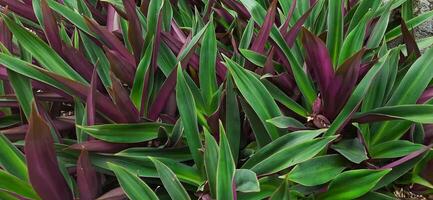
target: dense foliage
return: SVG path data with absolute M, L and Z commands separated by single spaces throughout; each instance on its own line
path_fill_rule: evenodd
M 421 50 L 433 44 L 433 37 L 415 40 L 411 30 L 433 17 L 433 11 L 414 16 L 411 0 L 220 0 L 0 0 L 0 199 L 89 200 L 140 199 L 210 199 L 227 200 L 274 199 L 391 199 L 417 196 L 421 198 L 433 193 L 433 104 L 433 48 Z

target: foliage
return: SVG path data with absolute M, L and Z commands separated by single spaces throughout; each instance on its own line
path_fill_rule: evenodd
M 395 199 L 394 192 L 402 190 L 409 194 L 433 195 L 432 159 L 433 101 L 433 47 L 422 52 L 420 48 L 432 45 L 433 38 L 414 40 L 412 29 L 433 17 L 433 11 L 417 16 L 412 13 L 412 0 L 309 0 L 220 0 L 180 0 L 176 1 L 162 0 L 0 0 L 0 194 L 1 199 L 218 199 Z

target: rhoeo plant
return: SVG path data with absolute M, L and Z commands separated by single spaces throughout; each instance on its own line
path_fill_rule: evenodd
M 429 198 L 433 191 L 433 104 L 433 48 L 433 37 L 416 40 L 412 33 L 415 27 L 433 18 L 433 10 L 414 16 L 411 0 L 220 0 L 0 0 L 0 199 L 86 200 L 211 199 L 225 200 L 286 199 L 368 199 Z

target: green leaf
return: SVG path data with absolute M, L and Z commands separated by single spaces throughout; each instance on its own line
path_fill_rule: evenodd
M 197 114 L 195 102 L 191 90 L 188 86 L 184 77 L 181 66 L 179 65 L 177 71 L 176 98 L 180 116 L 183 125 L 187 143 L 190 149 L 193 158 L 198 169 L 201 171 L 203 170 L 203 156 L 200 150 L 202 147 L 200 140 L 198 127 L 197 120 Z
M 165 158 L 170 159 L 181 162 L 185 161 L 192 160 L 191 154 L 190 153 L 189 148 L 185 147 L 175 148 L 165 148 L 143 147 L 132 147 L 134 148 L 129 148 L 120 152 L 115 154 L 116 155 L 127 157 L 134 157 L 141 158 L 148 157 Z
M 158 198 L 154 192 L 147 184 L 134 174 L 126 169 L 120 166 L 111 163 L 107 163 L 110 168 L 115 174 L 119 183 L 123 190 L 125 192 L 129 199 L 134 200 L 148 199 L 151 200 L 157 200 Z
M 379 181 L 385 175 L 391 171 L 389 170 L 376 170 L 361 169 L 357 170 L 352 170 L 344 172 L 336 177 L 330 184 L 328 190 L 322 197 L 322 199 L 354 199 L 360 197 L 370 191 Z
M 307 117 L 308 113 L 306 109 L 300 105 L 295 101 L 286 95 L 285 93 L 272 83 L 271 82 L 264 79 L 261 79 L 262 82 L 265 86 L 269 92 L 270 92 L 274 99 L 283 105 L 297 114 L 303 117 Z
M 249 104 L 244 101 L 246 100 L 240 99 L 239 99 L 242 109 L 245 113 L 246 119 L 248 119 L 248 121 L 252 129 L 253 134 L 254 132 L 255 139 L 257 143 L 258 148 L 260 148 L 272 142 L 272 140 L 267 132 L 265 127 L 264 126 L 264 125 L 260 119 Z
M 17 148 L 2 134 L 0 134 L 0 156 L 0 164 L 1 168 L 2 168 L 11 174 L 19 178 L 24 181 L 28 181 L 28 174 L 24 156 L 21 151 Z
M 259 181 L 258 181 L 256 173 L 253 172 L 253 171 L 245 169 L 237 169 L 235 173 L 234 182 L 235 180 L 236 187 L 236 191 L 241 192 L 247 193 L 250 192 L 259 192 L 260 190 Z
M 338 60 L 338 65 L 340 65 L 344 63 L 344 61 L 354 55 L 355 53 L 360 51 L 363 46 L 364 42 L 363 38 L 365 37 L 366 28 L 369 21 L 371 17 L 371 12 L 368 12 L 358 23 L 354 29 L 350 31 L 343 41 L 341 49 L 339 53 Z
M 366 112 L 357 114 L 354 118 L 367 118 L 370 116 L 380 116 L 385 117 L 391 119 L 399 119 L 406 120 L 414 122 L 427 124 L 428 123 L 433 123 L 433 117 L 431 114 L 433 111 L 433 105 L 408 104 L 410 105 L 405 105 L 389 106 L 377 108 Z
M 433 71 L 427 66 L 431 66 L 433 63 L 433 48 L 430 48 L 419 58 L 412 65 L 401 80 L 399 84 L 390 98 L 386 105 L 391 106 L 406 104 L 415 104 L 418 99 L 426 88 L 433 77 Z M 384 122 L 377 128 L 376 132 L 372 137 L 372 144 L 377 144 L 383 142 L 400 138 L 408 128 L 410 124 L 406 123 Z
M 226 108 L 225 125 L 228 141 L 229 141 L 235 163 L 236 163 L 238 159 L 240 142 L 241 134 L 241 120 L 238 102 L 237 97 L 234 86 L 233 80 L 231 75 L 227 75 L 226 84 Z
M 220 122 L 220 137 L 219 154 L 217 167 L 216 180 L 216 200 L 230 200 L 234 199 L 233 188 L 233 183 L 235 172 L 235 165 L 227 138 L 225 134 L 224 128 Z
M 26 198 L 39 200 L 40 199 L 41 199 L 33 189 L 30 184 L 25 181 L 26 180 L 21 180 L 17 177 L 10 174 L 2 170 L 0 170 L 0 189 L 6 191 L 11 192 Z
M 263 160 L 280 151 L 287 148 L 293 147 L 299 144 L 310 141 L 321 134 L 327 130 L 325 129 L 321 129 L 317 130 L 306 130 L 289 133 L 281 137 L 269 144 L 265 146 L 260 149 L 251 157 L 246 161 L 242 168 L 247 169 L 252 167 L 257 164 Z
M 354 163 L 358 164 L 367 159 L 368 159 L 366 151 L 363 144 L 356 138 L 353 139 L 343 140 L 336 144 L 332 146 L 332 148 L 348 159 Z
M 335 68 L 338 62 L 338 57 L 340 53 L 339 54 L 343 41 L 343 25 L 344 27 L 343 21 L 344 23 L 343 16 L 343 6 L 344 1 L 340 0 L 330 0 L 332 1 L 328 1 L 328 9 L 327 24 L 328 30 L 326 43 L 332 60 Z
M 278 117 L 277 117 L 267 120 L 268 123 L 270 123 L 275 126 L 282 129 L 287 128 L 305 128 L 305 126 L 297 120 L 291 117 L 284 116 L 280 116 Z
M 278 138 L 282 133 L 280 130 L 268 123 L 266 123 L 266 120 L 282 115 L 277 105 L 263 84 L 250 72 L 244 69 L 236 63 L 229 58 L 225 57 L 226 65 L 230 71 L 237 86 L 243 96 L 248 103 L 253 109 L 256 113 L 260 120 L 264 125 L 271 139 L 274 140 Z
M 158 160 L 154 158 L 151 158 L 152 162 L 154 163 L 157 170 L 160 178 L 165 188 L 169 194 L 172 199 L 186 200 L 190 200 L 190 198 L 187 192 L 171 169 L 165 165 L 165 164 Z
M 385 9 L 383 13 L 381 14 L 379 19 L 372 31 L 369 39 L 368 40 L 366 47 L 370 49 L 378 47 L 381 43 L 383 41 L 386 30 L 387 29 L 391 13 L 391 6 L 393 2 L 394 1 L 390 1 L 385 5 Z M 370 4 L 370 2 L 366 1 L 362 1 L 362 3 L 366 4 Z M 378 2 L 377 0 L 375 1 Z
M 360 200 L 373 200 L 371 199 L 378 200 L 396 200 L 395 196 L 394 198 L 393 196 L 395 195 L 390 194 L 391 196 L 386 195 L 381 193 L 375 192 L 368 192 L 368 193 L 357 199 Z
M 172 125 L 165 124 L 161 123 L 142 123 L 140 124 L 107 124 L 103 125 L 83 126 L 76 126 L 80 129 L 84 131 L 94 137 L 105 141 L 119 143 L 134 143 L 152 140 L 158 138 L 159 130 L 162 128 L 168 129 L 168 133 L 171 131 Z
M 397 140 L 393 141 L 388 141 L 374 146 L 369 149 L 369 152 L 372 157 L 373 158 L 377 159 L 402 157 L 407 155 L 418 150 L 422 149 L 424 146 L 420 144 L 416 144 L 406 140 Z
M 299 164 L 292 169 L 288 175 L 289 180 L 300 184 L 306 186 L 313 186 L 320 185 L 326 183 L 331 180 L 332 180 L 338 175 L 346 168 L 344 158 L 343 160 L 341 156 L 333 154 L 335 155 L 328 155 L 317 157 Z
M 325 148 L 330 142 L 336 138 L 336 136 L 329 136 L 331 137 L 320 138 L 308 141 L 295 145 L 286 147 L 272 154 L 268 157 L 260 161 L 256 164 L 251 167 L 250 169 L 260 175 L 274 173 L 285 169 L 312 158 Z
M 406 22 L 407 26 L 407 27 L 411 27 L 412 29 L 433 18 L 433 11 L 429 11 L 419 15 L 418 16 L 411 19 Z M 389 41 L 390 41 L 398 37 L 402 34 L 400 25 L 398 26 L 393 29 L 387 32 L 385 36 L 386 40 Z
M 211 19 L 208 27 L 206 31 L 203 36 L 202 43 L 200 50 L 200 66 L 199 75 L 200 87 L 203 98 L 207 106 L 206 105 L 207 110 L 206 110 L 208 114 L 212 114 L 216 110 L 218 105 L 212 102 L 217 102 L 213 100 L 213 99 L 218 89 L 216 77 L 216 72 L 215 65 L 216 67 L 217 46 L 217 42 L 215 32 L 215 28 Z
M 204 163 L 210 190 L 212 197 L 216 198 L 217 190 L 216 186 L 217 182 L 217 168 L 218 164 L 219 152 L 218 145 L 214 138 L 209 132 L 207 129 L 204 129 L 205 140 Z
M 135 75 L 132 89 L 130 95 L 130 97 L 132 101 L 138 110 L 141 110 L 146 108 L 141 108 L 142 102 L 143 92 L 147 92 L 142 90 L 144 90 L 145 75 L 150 68 L 149 67 L 151 62 L 153 47 L 153 42 L 150 42 L 145 51 L 143 57 L 139 63 Z
M 49 7 L 67 19 L 77 27 L 81 30 L 83 31 L 91 36 L 96 37 L 96 35 L 91 31 L 87 25 L 83 16 L 71 9 L 64 5 L 52 0 L 47 0 Z
M 284 179 L 282 183 L 275 191 L 269 199 L 272 200 L 290 200 L 290 193 L 287 179 Z

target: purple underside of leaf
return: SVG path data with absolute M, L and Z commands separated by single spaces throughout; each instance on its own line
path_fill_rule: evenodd
M 123 150 L 128 148 L 133 147 L 143 146 L 145 144 L 141 143 L 132 144 L 122 143 L 112 143 L 99 140 L 91 140 L 80 143 L 74 144 L 68 147 L 69 149 L 78 150 L 85 150 L 90 152 L 107 153 L 116 153 Z
M 308 18 L 315 5 L 314 3 L 298 20 L 289 31 L 285 34 L 284 33 L 284 38 L 287 44 L 291 47 L 293 46 L 295 41 L 296 41 L 297 36 L 301 29 L 303 25 Z
M 95 96 L 96 94 L 99 81 L 97 70 L 95 67 L 93 71 L 89 93 L 86 99 L 86 107 L 87 121 L 87 125 L 94 125 L 95 123 L 96 112 L 95 109 Z
M 17 14 L 26 18 L 32 21 L 37 22 L 37 19 L 33 11 L 33 8 L 31 4 L 25 4 L 19 1 L 15 0 L 0 0 L 0 5 L 6 7 Z
M 93 6 L 89 1 L 90 0 L 84 0 L 84 2 L 91 12 L 92 15 L 95 20 L 102 24 L 107 24 L 105 23 L 106 21 L 106 14 L 100 11 Z
M 401 29 L 404 43 L 406 44 L 407 50 L 407 54 L 409 55 L 414 54 L 416 57 L 417 58 L 421 56 L 421 53 L 416 41 L 413 35 L 409 30 L 404 20 L 402 18 L 401 21 Z
M 325 114 L 328 119 L 334 119 L 345 105 L 352 92 L 356 85 L 359 76 L 359 72 L 363 54 L 364 56 L 365 49 L 363 49 L 345 61 L 338 69 L 335 73 L 332 79 L 332 83 L 330 83 L 323 94 L 323 100 Z
M 41 3 L 41 9 L 43 18 L 44 26 L 44 31 L 47 39 L 52 48 L 56 51 L 60 53 L 62 52 L 62 42 L 60 38 L 59 31 L 55 17 L 52 11 L 48 5 L 47 0 L 41 0 L 40 5 Z
M 253 42 L 251 48 L 251 50 L 256 52 L 259 53 L 263 53 L 265 49 L 265 44 L 266 44 L 269 37 L 270 32 L 274 24 L 276 12 L 277 0 L 273 0 L 270 6 L 269 7 L 263 23 L 261 28 L 257 36 Z
M 63 45 L 61 51 L 68 62 L 72 67 L 72 68 L 85 78 L 86 80 L 90 81 L 92 76 L 92 72 L 94 67 L 87 59 L 83 54 L 82 52 L 72 47 L 65 45 Z
M 83 150 L 80 155 L 77 162 L 77 183 L 79 191 L 80 196 L 80 200 L 94 200 L 97 196 L 99 192 L 98 190 L 100 189 L 97 174 L 95 170 L 90 161 L 89 156 L 87 151 Z
M 123 58 L 125 60 L 133 65 L 135 64 L 135 58 L 128 51 L 121 41 L 112 33 L 105 28 L 96 23 L 95 21 L 86 17 L 85 18 L 86 24 L 87 24 L 91 31 L 95 33 L 106 45 L 109 48 L 119 53 Z
M 280 29 L 280 32 L 285 33 L 286 33 L 289 27 L 290 20 L 292 19 L 293 15 L 295 9 L 297 4 L 297 0 L 293 0 L 289 9 L 288 14 L 286 18 L 284 23 L 283 24 Z
M 106 53 L 106 55 L 110 63 L 110 68 L 113 73 L 123 82 L 129 85 L 132 85 L 133 83 L 135 72 L 135 65 L 130 63 L 126 60 L 117 52 L 109 49 L 104 46 L 104 49 Z
M 276 48 L 272 47 L 269 53 L 269 55 L 268 55 L 263 68 L 263 74 L 270 74 L 274 72 L 273 58 L 274 56 L 275 49 Z
M 48 124 L 37 114 L 36 107 L 33 105 L 32 114 L 29 123 L 29 127 L 25 139 L 25 145 L 24 147 L 27 164 L 29 166 L 28 171 L 31 184 L 37 193 L 44 199 L 59 199 L 72 200 L 72 194 L 63 176 L 60 172 L 54 147 L 54 143 L 50 131 Z
M 20 140 L 24 139 L 25 136 L 27 131 L 28 131 L 29 127 L 26 123 L 25 125 L 23 125 L 7 129 L 4 129 L 0 132 L 3 134 L 11 140 L 14 141 Z M 62 134 L 67 132 L 73 129 L 76 126 L 72 123 L 74 122 L 70 122 L 63 120 L 53 120 L 52 124 L 53 124 L 56 129 Z
M 334 72 L 330 56 L 329 55 L 327 47 L 321 39 L 314 35 L 306 29 L 302 29 L 303 35 L 302 40 L 306 53 L 305 61 L 308 70 L 312 77 L 317 83 L 322 96 L 325 96 L 325 92 L 328 85 L 332 83 L 332 80 L 334 76 Z
M 417 103 L 419 104 L 423 104 L 432 99 L 433 97 L 433 87 L 428 87 L 422 94 L 420 98 L 418 99 Z
M 216 14 L 221 17 L 225 19 L 224 20 L 228 22 L 232 22 L 234 19 L 232 15 L 224 9 L 218 8 L 213 8 Z
M 97 198 L 99 200 L 122 200 L 127 199 L 127 197 L 122 188 L 120 187 L 119 187 L 112 190 Z
M 388 169 L 396 167 L 403 164 L 408 161 L 417 157 L 429 150 L 433 147 L 433 144 L 431 144 L 417 151 L 413 152 L 406 156 L 388 164 L 378 169 Z
M 128 38 L 132 47 L 134 54 L 136 62 L 139 62 L 141 55 L 144 42 L 142 35 L 141 25 L 136 11 L 136 7 L 135 0 L 123 0 L 123 5 L 124 5 L 127 16 L 128 22 Z
M 131 100 L 128 93 L 121 83 L 120 80 L 111 73 L 110 76 L 111 76 L 112 84 L 111 92 L 110 92 L 113 98 L 113 100 L 118 110 L 127 110 L 127 112 L 123 112 L 125 116 L 128 120 L 128 122 L 138 122 L 139 120 L 139 112 L 134 105 Z
M 106 22 L 107 30 L 110 32 L 116 31 L 120 29 L 120 26 L 118 20 L 116 19 L 118 14 L 112 5 L 108 5 L 107 10 L 107 20 L 106 18 L 107 24 Z

